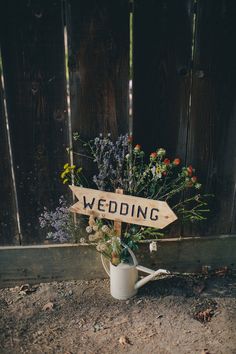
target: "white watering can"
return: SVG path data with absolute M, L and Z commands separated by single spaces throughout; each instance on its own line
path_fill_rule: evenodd
M 103 256 L 101 257 L 103 266 L 105 270 L 110 277 L 110 287 L 111 295 L 115 298 L 121 300 L 126 300 L 132 297 L 137 294 L 138 289 L 154 278 L 155 276 L 163 274 L 170 274 L 168 270 L 160 269 L 155 271 L 137 264 L 138 262 L 134 254 L 131 249 L 124 245 L 124 246 L 129 252 L 132 258 L 134 264 L 121 263 L 115 266 L 110 262 L 110 270 L 105 262 Z M 138 270 L 150 274 L 138 281 Z

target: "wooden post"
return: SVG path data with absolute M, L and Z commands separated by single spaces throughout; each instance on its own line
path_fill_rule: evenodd
M 114 230 L 116 231 L 117 235 L 117 236 L 121 236 L 122 226 L 122 222 L 118 221 L 114 221 Z M 119 188 L 114 191 L 118 194 L 124 194 L 124 193 L 123 189 Z

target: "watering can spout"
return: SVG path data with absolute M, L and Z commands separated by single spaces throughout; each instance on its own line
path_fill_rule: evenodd
M 170 274 L 170 272 L 166 270 L 162 269 L 160 269 L 156 271 L 154 271 L 145 267 L 141 266 L 138 265 L 136 268 L 141 271 L 146 272 L 144 273 L 149 273 L 149 275 L 145 277 L 138 281 L 135 285 L 135 289 L 138 289 L 144 285 L 158 275 L 163 275 Z

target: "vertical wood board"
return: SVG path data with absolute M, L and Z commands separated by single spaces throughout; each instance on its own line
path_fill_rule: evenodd
M 192 33 L 192 1 L 188 0 L 171 0 L 151 1 L 137 0 L 134 4 L 134 89 L 134 131 L 133 131 L 135 142 L 141 144 L 149 153 L 158 147 L 165 147 L 173 159 L 178 154 L 184 160 L 185 156 L 188 112 L 190 85 L 191 49 Z
M 107 0 L 101 1 L 91 0 L 85 1 L 67 0 L 67 18 L 69 53 L 68 61 L 70 77 L 71 103 L 72 130 L 80 133 L 83 138 L 88 139 L 93 138 L 101 133 L 104 134 L 111 133 L 112 138 L 116 138 L 119 134 L 128 132 L 128 81 L 129 59 L 129 4 L 127 0 L 113 1 Z M 78 163 L 83 165 L 85 172 L 90 173 L 93 168 L 86 159 L 75 159 Z M 83 147 L 79 146 L 80 153 L 84 153 Z
M 19 236 L 17 227 L 16 216 L 16 212 L 14 194 L 13 184 L 12 180 L 11 167 L 10 157 L 7 134 L 7 130 L 5 113 L 4 108 L 4 95 L 1 78 L 0 79 L 0 158 L 1 163 L 0 174 L 0 196 L 1 194 L 0 203 L 0 245 L 6 245 L 19 244 Z M 2 74 L 0 67 L 0 75 Z
M 194 55 L 192 102 L 190 125 L 188 140 L 187 160 L 193 164 L 196 169 L 205 192 L 215 194 L 209 205 L 211 209 L 211 217 L 200 228 L 194 229 L 185 228 L 186 235 L 193 234 L 225 234 L 235 230 L 235 211 L 234 207 L 236 174 L 236 146 L 235 142 L 236 122 L 236 50 L 233 44 L 236 39 L 236 2 L 223 0 L 215 1 L 211 0 L 207 1 L 199 0 L 197 10 L 196 35 Z M 233 221 L 234 228 L 231 227 Z
M 192 0 L 168 0 L 152 1 L 136 0 L 134 4 L 134 58 L 133 69 L 134 73 L 133 92 L 134 111 L 133 126 L 134 142 L 141 144 L 147 155 L 159 147 L 165 148 L 170 159 L 178 157 L 183 161 L 185 160 L 186 148 L 191 78 L 191 55 L 192 33 Z M 168 235 L 177 236 L 181 235 L 181 226 L 179 222 L 165 230 Z
M 12 137 L 12 147 L 17 190 L 19 203 L 19 209 L 23 238 L 23 243 L 37 243 L 41 241 L 41 233 L 39 227 L 38 218 L 45 205 L 49 208 L 54 207 L 58 204 L 58 197 L 66 190 L 62 187 L 59 177 L 60 170 L 67 158 L 65 149 L 68 144 L 67 113 L 66 109 L 63 25 L 61 7 L 61 2 L 56 0 L 50 1 L 19 1 L 13 0 L 5 3 L 4 11 L 1 12 L 1 25 L 3 29 L 1 39 L 3 62 L 6 81 L 6 92 L 9 115 L 10 132 Z

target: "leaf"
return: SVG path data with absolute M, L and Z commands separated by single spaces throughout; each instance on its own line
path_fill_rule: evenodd
M 53 310 L 54 306 L 55 305 L 51 302 L 49 302 L 45 304 L 42 309 L 44 311 L 48 311 L 49 309 L 49 311 Z
M 194 315 L 194 318 L 201 322 L 208 322 L 212 319 L 211 318 L 214 314 L 214 313 L 213 309 L 209 308 L 203 311 L 200 311 Z

